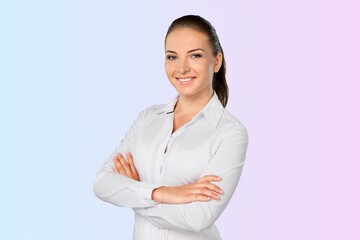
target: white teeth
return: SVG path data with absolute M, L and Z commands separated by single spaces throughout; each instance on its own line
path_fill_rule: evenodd
M 192 80 L 192 78 L 188 78 L 180 79 L 179 77 L 179 81 L 182 82 L 187 82 L 191 80 Z

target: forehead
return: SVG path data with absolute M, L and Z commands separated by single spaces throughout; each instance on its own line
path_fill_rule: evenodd
M 166 50 L 189 50 L 199 48 L 208 49 L 210 48 L 208 38 L 203 32 L 198 31 L 188 28 L 180 28 L 174 30 L 170 33 L 168 35 L 165 42 L 165 46 Z

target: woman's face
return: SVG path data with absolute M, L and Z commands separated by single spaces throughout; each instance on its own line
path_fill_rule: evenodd
M 214 57 L 207 37 L 204 33 L 188 28 L 180 28 L 172 31 L 167 37 L 165 43 L 166 58 L 165 63 L 166 73 L 169 80 L 178 92 L 180 96 L 193 97 L 199 98 L 204 97 L 211 97 L 213 93 L 212 84 L 212 80 L 214 72 L 218 72 L 221 66 L 222 61 L 222 57 L 221 53 Z

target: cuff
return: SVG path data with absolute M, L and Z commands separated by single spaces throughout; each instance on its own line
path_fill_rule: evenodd
M 146 205 L 153 206 L 158 205 L 158 203 L 152 200 L 152 194 L 153 190 L 162 186 L 164 186 L 160 184 L 156 184 L 147 182 L 138 182 L 129 186 L 128 187 L 128 188 L 136 193 L 139 197 L 140 204 L 141 203 Z

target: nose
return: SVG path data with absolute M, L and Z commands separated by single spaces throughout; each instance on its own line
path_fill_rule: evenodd
M 178 62 L 177 71 L 179 74 L 183 74 L 189 71 L 190 69 L 190 67 L 188 63 L 187 59 L 183 59 L 185 60 L 182 60 Z

